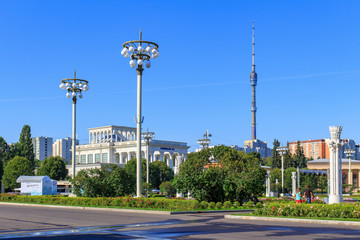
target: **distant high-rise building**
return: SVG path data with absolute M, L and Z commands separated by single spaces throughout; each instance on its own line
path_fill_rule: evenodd
M 59 156 L 65 159 L 69 165 L 71 162 L 72 157 L 71 153 L 72 139 L 70 138 L 65 138 L 63 139 L 58 139 L 53 143 L 52 148 L 53 152 L 53 156 Z M 76 139 L 76 145 L 80 144 L 79 143 L 78 139 L 77 141 Z
M 53 138 L 49 137 L 45 137 L 39 136 L 41 137 L 33 137 L 32 140 L 33 148 L 35 156 L 35 158 L 41 161 L 45 160 L 44 159 L 49 157 L 52 156 L 52 150 Z
M 328 159 L 330 158 L 330 154 L 328 145 L 326 143 L 325 139 L 319 139 L 315 140 L 312 140 L 300 141 L 300 145 L 303 149 L 305 157 L 310 159 L 310 158 L 315 160 L 318 159 Z M 342 139 L 342 140 L 344 144 L 342 152 L 343 152 L 343 158 L 346 158 L 346 155 L 344 154 L 344 150 L 349 148 L 352 149 L 356 150 L 355 141 L 351 139 Z M 289 150 L 291 154 L 295 154 L 296 152 L 298 141 L 294 141 L 296 142 L 292 142 L 288 143 L 289 147 Z M 356 154 L 351 158 L 353 159 L 357 159 L 357 154 Z

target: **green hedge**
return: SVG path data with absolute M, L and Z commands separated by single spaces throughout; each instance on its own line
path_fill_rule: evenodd
M 204 201 L 200 203 L 196 200 L 173 199 L 159 198 L 134 198 L 130 196 L 124 197 L 101 197 L 97 198 L 79 197 L 49 196 L 27 196 L 15 194 L 0 194 L 0 202 L 30 203 L 37 204 L 46 204 L 55 205 L 74 206 L 97 207 L 131 208 L 144 209 L 162 210 L 185 211 L 198 210 L 202 209 L 206 210 L 219 209 L 243 209 L 247 207 L 241 207 L 238 202 L 230 203 L 232 202 L 225 202 L 224 205 L 220 202 L 216 203 L 212 202 L 210 204 Z
M 105 197 L 97 198 L 75 197 L 47 196 L 26 196 L 14 194 L 0 194 L 0 201 L 3 202 L 29 203 L 42 204 L 60 205 L 73 206 L 85 206 L 92 207 L 90 206 L 105 207 L 130 208 L 144 208 L 148 209 L 169 210 L 188 210 L 199 209 L 200 205 L 198 201 L 194 200 L 170 199 L 143 198 L 123 197 Z
M 258 209 L 251 213 L 252 215 L 261 216 L 277 216 L 300 217 L 306 217 L 329 218 L 360 218 L 360 203 L 349 204 L 351 203 L 331 204 L 309 204 L 301 203 L 303 204 L 289 203 L 271 203 L 264 208 Z

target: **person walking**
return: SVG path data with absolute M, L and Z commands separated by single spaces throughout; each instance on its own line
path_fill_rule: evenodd
M 297 188 L 296 195 L 296 199 L 295 197 L 296 203 L 301 203 L 302 202 L 301 199 L 301 189 L 299 188 Z
M 308 203 L 310 204 L 311 202 L 312 197 L 313 199 L 313 193 L 311 189 L 310 190 L 310 185 L 307 185 L 307 187 L 304 192 L 304 196 L 307 200 L 307 204 Z

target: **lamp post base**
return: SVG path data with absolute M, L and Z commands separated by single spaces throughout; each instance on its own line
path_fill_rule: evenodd
M 343 196 L 341 195 L 329 195 L 329 204 L 334 204 L 343 202 Z

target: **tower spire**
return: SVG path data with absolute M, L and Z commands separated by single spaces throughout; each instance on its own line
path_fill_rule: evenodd
M 252 140 L 256 139 L 256 110 L 257 112 L 256 103 L 256 90 L 255 88 L 257 84 L 257 74 L 255 71 L 255 31 L 254 22 L 253 22 L 252 41 L 252 71 L 250 75 L 250 81 L 252 88 L 252 107 L 251 105 L 252 119 L 251 129 L 252 135 Z
M 255 72 L 255 31 L 254 22 L 253 20 L 252 40 L 252 72 Z

